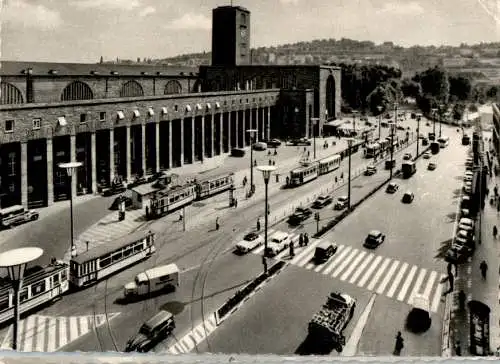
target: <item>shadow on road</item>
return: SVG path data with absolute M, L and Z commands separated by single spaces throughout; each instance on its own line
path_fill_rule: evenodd
M 450 212 L 452 213 L 448 213 L 446 216 L 448 220 L 447 222 L 449 223 L 453 223 L 455 222 L 459 215 L 457 212 Z
M 444 259 L 446 253 L 451 246 L 453 239 L 447 239 L 449 240 L 442 241 L 439 248 L 438 247 L 437 253 L 434 258 L 437 259 Z
M 334 348 L 334 344 L 331 342 L 329 343 L 318 339 L 308 335 L 295 351 L 295 355 L 328 355 L 332 352 Z

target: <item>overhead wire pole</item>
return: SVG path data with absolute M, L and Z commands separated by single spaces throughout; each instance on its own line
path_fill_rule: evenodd
M 418 114 L 417 117 L 417 135 L 416 150 L 416 154 L 415 161 L 418 157 L 419 153 L 419 146 L 420 138 L 419 140 L 420 132 L 420 126 L 421 114 Z
M 351 153 L 352 155 L 351 150 L 352 144 L 354 139 L 353 138 L 349 138 L 347 139 L 348 145 L 348 209 L 350 209 L 351 205 Z
M 380 141 L 381 138 L 381 118 L 382 112 L 381 114 L 383 107 L 381 106 L 377 106 L 377 110 L 379 111 L 379 119 L 378 128 L 379 130 L 378 135 Z
M 312 129 L 313 135 L 313 155 L 314 161 L 316 158 L 316 127 L 317 123 L 319 120 L 319 118 L 311 118 L 311 120 L 313 127 L 313 131 Z

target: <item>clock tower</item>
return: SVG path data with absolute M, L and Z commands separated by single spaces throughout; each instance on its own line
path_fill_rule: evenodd
M 212 66 L 230 66 L 247 65 L 251 64 L 250 43 L 250 11 L 240 6 L 222 6 L 213 9 L 212 44 Z

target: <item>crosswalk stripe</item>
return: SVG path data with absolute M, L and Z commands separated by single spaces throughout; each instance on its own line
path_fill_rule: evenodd
M 388 272 L 385 276 L 383 280 L 379 286 L 376 292 L 378 293 L 376 294 L 382 294 L 387 286 L 389 282 L 396 270 L 400 262 L 398 260 L 394 260 L 391 266 L 391 267 Z
M 317 241 L 303 249 L 297 256 L 292 259 L 291 264 L 302 266 L 310 259 L 309 256 L 310 252 L 315 249 L 316 245 L 318 245 L 320 241 L 321 240 L 317 240 Z
M 176 345 L 173 346 L 169 348 L 169 352 L 174 355 L 180 354 L 179 353 L 176 348 Z
M 436 313 L 438 309 L 442 294 L 442 292 L 444 284 L 442 283 L 438 284 L 438 285 L 432 301 L 431 310 L 434 313 Z M 440 279 L 442 279 L 446 276 L 442 274 Z
M 70 333 L 69 340 L 70 342 L 74 340 L 78 337 L 78 330 L 77 321 L 77 317 L 70 317 L 69 319 L 69 323 Z
M 31 315 L 26 318 L 26 329 L 24 333 L 25 339 L 24 337 L 23 347 L 23 351 L 29 352 L 33 351 L 34 338 L 35 322 L 36 316 Z
M 422 284 L 427 271 L 426 269 L 421 269 L 414 286 L 409 297 L 408 302 L 410 305 L 414 303 L 413 302 L 415 296 L 419 291 Z
M 261 253 L 262 253 L 265 248 L 264 244 L 260 246 L 253 250 L 252 253 L 257 255 Z
M 43 338 L 41 341 L 39 337 L 45 329 L 45 317 L 40 316 L 36 316 L 36 336 L 35 351 L 42 352 L 44 351 Z
M 392 298 L 395 292 L 397 287 L 402 279 L 405 272 L 408 266 L 408 263 L 405 262 L 401 267 L 397 275 L 395 280 L 392 285 L 389 291 L 386 296 L 390 298 Z
M 381 256 L 377 256 L 376 258 L 369 268 L 365 273 L 361 280 L 359 281 L 358 285 L 359 287 L 363 287 L 367 281 L 372 275 L 373 272 L 379 263 L 382 259 L 382 257 Z
M 343 281 L 347 279 L 355 268 L 356 268 L 359 263 L 366 254 L 366 252 L 365 251 L 361 251 L 360 253 L 349 267 L 342 275 L 340 279 Z
M 321 273 L 325 275 L 328 274 L 336 267 L 338 262 L 339 262 L 350 252 L 352 248 L 351 246 L 346 246 L 342 245 L 340 246 L 339 246 L 336 254 L 337 256 L 328 266 L 328 267 Z M 346 248 L 345 249 L 345 250 L 342 249 Z
M 335 278 L 336 277 L 340 274 L 340 273 L 350 262 L 357 254 L 359 251 L 358 249 L 354 249 L 349 255 L 339 266 L 334 272 L 331 276 Z
M 423 295 L 429 300 L 430 300 L 430 293 L 435 281 L 437 276 L 437 272 L 436 271 L 432 271 L 425 287 Z
M 403 301 L 409 288 L 415 274 L 417 270 L 418 269 L 416 265 L 413 265 L 409 273 L 406 278 L 406 279 L 398 296 L 397 295 L 397 299 L 400 301 Z
M 354 273 L 349 281 L 349 283 L 353 284 L 355 282 L 362 272 L 371 261 L 373 259 L 374 255 L 373 253 L 370 253 L 364 260 L 363 262 Z
M 197 328 L 192 332 L 196 340 L 197 345 L 198 344 L 202 341 L 203 341 L 205 337 L 203 333 L 203 336 Z
M 67 322 L 66 317 L 58 317 L 59 325 L 59 347 L 62 347 L 66 345 L 68 341 L 67 340 Z
M 47 351 L 48 352 L 54 352 L 56 349 L 56 335 L 57 321 L 55 318 L 49 321 L 49 330 L 47 340 L 48 338 Z
M 389 264 L 391 260 L 391 258 L 386 258 L 380 267 L 372 280 L 367 287 L 368 290 L 373 290 L 375 286 L 378 282 L 382 274 Z

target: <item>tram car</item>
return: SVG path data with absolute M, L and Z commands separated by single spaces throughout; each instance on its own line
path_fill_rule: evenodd
M 196 200 L 204 199 L 215 195 L 233 188 L 234 184 L 234 174 L 232 173 L 227 174 L 203 180 L 196 183 Z
M 290 178 L 289 183 L 291 187 L 299 186 L 317 178 L 319 174 L 319 162 L 315 161 L 317 162 L 305 163 L 301 166 L 290 171 Z
M 339 168 L 340 166 L 341 160 L 341 156 L 338 154 L 332 156 L 321 159 L 318 166 L 319 170 L 319 175 L 323 175 L 335 170 Z
M 21 290 L 19 294 L 19 313 L 22 314 L 33 310 L 43 305 L 59 299 L 69 290 L 69 278 L 70 280 L 69 266 L 67 263 L 53 259 L 50 265 L 44 266 L 36 266 L 26 269 Z M 0 279 L 0 324 L 7 322 L 14 317 L 14 293 L 11 287 L 11 283 L 8 277 Z

